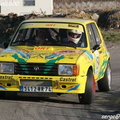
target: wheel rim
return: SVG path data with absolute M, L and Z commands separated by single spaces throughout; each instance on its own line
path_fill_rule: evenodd
M 108 83 L 109 89 L 111 89 L 111 70 L 109 64 L 107 70 Z

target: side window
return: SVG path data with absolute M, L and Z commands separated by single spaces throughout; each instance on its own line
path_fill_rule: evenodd
M 35 6 L 35 0 L 23 0 L 23 5 L 26 6 Z
M 91 24 L 95 35 L 95 37 L 97 44 L 100 44 L 101 42 L 100 36 L 97 28 L 95 24 L 93 23 Z
M 95 37 L 92 26 L 90 25 L 92 24 L 88 24 L 87 26 L 88 32 L 88 36 L 90 41 L 90 45 L 91 49 L 96 45 L 96 41 Z

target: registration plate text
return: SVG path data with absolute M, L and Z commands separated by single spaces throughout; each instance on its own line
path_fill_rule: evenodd
M 22 92 L 52 92 L 52 87 L 50 86 L 21 86 L 20 88 Z

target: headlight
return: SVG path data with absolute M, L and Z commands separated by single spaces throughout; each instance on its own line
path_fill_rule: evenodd
M 12 63 L 0 63 L 0 73 L 14 73 L 14 64 Z
M 59 65 L 58 70 L 58 74 L 61 75 L 78 75 L 79 73 L 79 66 L 77 65 Z

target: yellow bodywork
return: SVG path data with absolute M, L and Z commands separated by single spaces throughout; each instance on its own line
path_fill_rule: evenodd
M 62 75 L 57 75 L 53 76 L 49 75 L 26 75 L 16 74 L 0 73 L 0 90 L 3 91 L 22 91 L 23 93 L 23 88 L 21 88 L 23 85 L 21 81 L 37 81 L 51 81 L 51 92 L 56 93 L 84 93 L 85 91 L 87 76 L 88 69 L 90 69 L 93 71 L 93 75 L 94 79 L 95 82 L 101 79 L 104 75 L 105 70 L 107 65 L 107 62 L 110 56 L 106 48 L 101 34 L 98 27 L 97 28 L 99 32 L 101 38 L 101 42 L 100 47 L 101 45 L 101 50 L 97 50 L 99 55 L 99 51 L 101 51 L 104 53 L 99 57 L 101 57 L 98 65 L 96 61 L 96 55 L 90 48 L 90 44 L 88 36 L 88 32 L 86 26 L 87 24 L 92 23 L 97 24 L 93 21 L 89 20 L 66 19 L 44 18 L 42 19 L 26 20 L 20 24 L 17 31 L 21 30 L 21 29 L 34 28 L 32 27 L 39 28 L 53 28 L 70 29 L 74 29 L 79 30 L 85 33 L 87 42 L 87 47 L 79 47 L 73 48 L 75 47 L 59 46 L 12 46 L 10 45 L 12 41 L 10 43 L 7 49 L 1 51 L 0 54 L 0 63 L 43 63 L 47 65 L 48 63 L 57 64 L 69 64 L 78 65 L 79 67 L 79 74 L 75 76 L 75 75 L 68 76 Z M 31 86 L 35 88 L 29 88 L 29 85 L 27 89 L 31 89 L 27 91 L 30 92 L 37 92 L 39 88 L 34 85 L 33 86 Z M 96 63 L 98 66 L 99 64 L 96 71 L 96 69 Z M 17 33 L 17 32 L 14 35 L 14 39 Z

